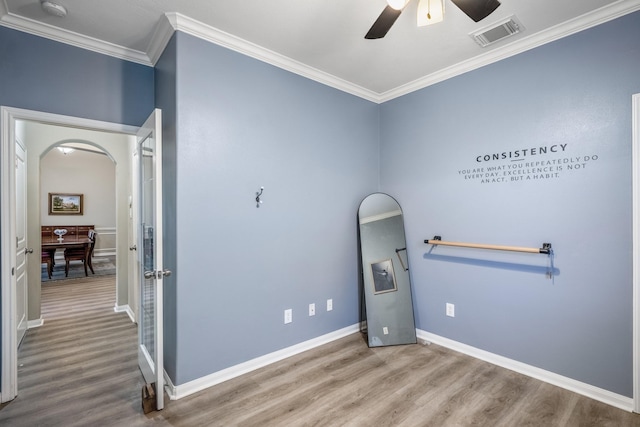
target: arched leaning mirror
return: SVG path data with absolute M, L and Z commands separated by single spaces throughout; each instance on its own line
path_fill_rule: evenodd
M 362 305 L 361 316 L 366 325 L 362 329 L 366 333 L 369 347 L 416 343 L 416 335 L 406 243 L 402 211 L 397 201 L 387 194 L 375 193 L 368 196 L 361 202 L 358 213 L 360 249 L 362 264 Z

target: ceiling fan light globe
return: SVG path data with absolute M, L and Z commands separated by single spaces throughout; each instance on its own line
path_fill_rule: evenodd
M 410 0 L 387 0 L 387 4 L 392 8 L 396 10 L 400 10 L 404 8 L 405 6 L 409 1 Z
M 417 19 L 417 26 L 420 27 L 442 22 L 444 18 L 444 0 L 420 0 L 418 4 Z

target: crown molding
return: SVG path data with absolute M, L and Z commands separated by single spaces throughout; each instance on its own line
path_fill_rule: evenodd
M 360 224 L 364 224 L 389 218 L 396 216 L 402 215 L 402 211 L 400 210 L 394 210 L 396 211 L 391 211 L 380 214 L 370 216 L 363 218 L 360 219 Z
M 459 63 L 382 93 L 375 92 L 272 51 L 178 13 L 166 13 L 156 26 L 146 53 L 126 48 L 9 13 L 5 0 L 0 0 L 0 25 L 117 58 L 149 66 L 155 65 L 175 31 L 180 31 L 232 50 L 339 90 L 378 104 L 388 101 L 473 70 L 496 62 L 633 12 L 640 10 L 640 0 L 621 0 L 531 36 L 522 38 L 465 61 Z
M 379 101 L 379 94 L 327 73 L 309 66 L 285 56 L 264 48 L 258 45 L 207 25 L 178 13 L 166 13 L 165 16 L 173 29 L 216 44 L 277 67 L 337 89 L 376 103 Z M 160 23 L 157 28 L 162 28 L 155 34 L 168 41 L 165 24 Z M 157 56 L 155 50 L 151 57 Z M 157 49 L 158 45 L 153 47 Z
M 378 102 L 382 103 L 465 73 L 499 61 L 526 51 L 609 21 L 633 12 L 640 10 L 640 0 L 620 0 L 615 3 L 601 8 L 528 37 L 522 38 L 496 49 L 415 80 L 391 90 L 380 94 Z
M 5 0 L 0 3 L 0 25 L 20 31 L 77 47 L 136 63 L 149 66 L 153 65 L 146 53 L 130 49 L 111 43 L 52 26 L 51 25 L 9 13 Z
M 166 13 L 163 19 L 161 18 L 156 25 L 154 32 L 147 50 L 147 54 L 150 59 L 151 63 L 155 66 L 161 56 L 174 33 L 175 29 Z

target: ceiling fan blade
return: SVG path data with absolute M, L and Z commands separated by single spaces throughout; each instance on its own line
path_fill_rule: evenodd
M 501 3 L 497 0 L 450 0 L 474 21 L 477 22 L 483 19 L 493 12 Z
M 376 20 L 368 32 L 365 36 L 365 39 L 378 39 L 384 37 L 400 15 L 403 10 L 397 10 L 387 5 L 380 15 Z

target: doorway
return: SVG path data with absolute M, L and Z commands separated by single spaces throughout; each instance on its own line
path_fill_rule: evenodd
M 46 239 L 49 250 L 43 247 L 45 255 L 52 260 L 49 271 L 42 270 L 41 279 L 42 285 L 92 274 L 102 275 L 116 273 L 117 260 L 115 251 L 116 247 L 116 162 L 107 149 L 89 140 L 68 139 L 57 142 L 41 156 L 39 174 L 40 224 L 43 228 L 43 245 Z M 96 237 L 91 262 L 71 262 L 68 270 L 64 256 L 64 245 L 73 243 L 76 234 L 86 239 L 90 228 Z M 47 139 L 52 126 L 29 122 L 23 122 L 29 140 Z M 57 208 L 53 205 L 66 199 L 78 207 L 69 214 L 66 209 Z M 67 229 L 71 236 L 65 235 L 59 242 L 52 232 L 58 228 Z M 124 137 L 114 133 L 115 143 Z M 92 132 L 86 131 L 88 138 L 92 138 Z M 77 252 L 74 257 L 79 257 L 82 252 Z M 88 266 L 85 272 L 84 266 Z
M 117 134 L 129 137 L 134 141 L 137 127 L 26 110 L 2 107 L 1 112 L 2 171 L 1 178 L 3 215 L 0 223 L 2 275 L 1 297 L 2 319 L 2 359 L 0 383 L 0 399 L 3 403 L 16 397 L 18 391 L 17 376 L 17 352 L 15 280 L 15 266 L 11 265 L 15 256 L 15 246 L 12 242 L 11 231 L 15 219 L 11 214 L 14 204 L 10 197 L 12 181 L 12 160 L 15 156 L 16 124 L 21 121 L 33 122 L 49 126 L 67 136 L 56 140 L 68 139 L 70 133 L 84 131 L 94 132 L 98 134 Z M 131 317 L 135 318 L 135 304 L 129 304 L 130 295 L 138 295 L 135 289 L 129 290 L 129 273 L 128 269 L 129 245 L 136 240 L 129 234 L 129 197 L 132 188 L 129 164 L 132 149 L 127 143 L 126 147 L 113 145 L 107 149 L 114 158 L 117 166 L 116 176 L 125 182 L 117 183 L 116 209 L 120 212 L 117 216 L 116 256 L 119 260 L 117 275 L 118 282 L 114 310 L 119 311 L 127 311 Z M 39 160 L 41 153 L 50 148 L 44 141 L 43 146 L 27 147 L 27 157 L 34 160 L 27 178 L 29 205 L 36 208 L 27 214 L 27 239 L 29 247 L 40 248 L 40 210 L 44 208 L 39 199 L 40 195 L 39 188 Z M 43 322 L 40 316 L 40 263 L 30 262 L 28 268 L 28 318 L 31 325 L 36 327 Z

